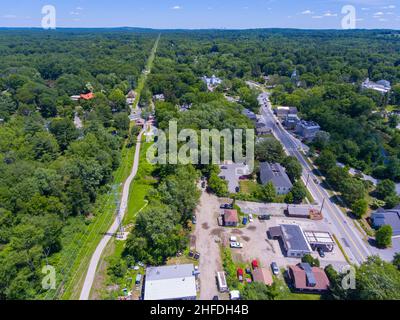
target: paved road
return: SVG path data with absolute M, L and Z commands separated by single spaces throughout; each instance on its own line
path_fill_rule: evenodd
M 116 218 L 114 222 L 108 231 L 104 236 L 100 242 L 92 256 L 86 276 L 84 284 L 80 296 L 80 300 L 88 300 L 95 276 L 96 270 L 103 251 L 110 240 L 115 234 L 118 230 L 119 226 L 119 219 Z M 127 209 L 129 194 L 130 186 L 137 173 L 139 164 L 141 141 L 144 130 L 139 134 L 135 154 L 134 161 L 131 173 L 125 182 L 122 195 L 120 208 L 119 209 L 119 213 L 122 222 Z
M 362 236 L 353 224 L 353 221 L 346 217 L 336 205 L 330 200 L 331 196 L 319 183 L 313 181 L 318 178 L 312 172 L 313 169 L 306 160 L 304 155 L 301 151 L 301 142 L 295 138 L 283 128 L 274 115 L 271 106 L 267 93 L 262 93 L 260 97 L 262 117 L 266 125 L 272 129 L 275 136 L 283 145 L 287 153 L 297 158 L 303 167 L 303 173 L 302 178 L 305 183 L 308 179 L 308 188 L 315 200 L 320 204 L 324 203 L 323 213 L 326 220 L 330 225 L 333 232 L 341 243 L 352 263 L 359 264 L 366 260 L 371 253 L 371 248 L 362 240 Z

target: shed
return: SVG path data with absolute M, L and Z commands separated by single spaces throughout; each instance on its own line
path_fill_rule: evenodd
M 264 268 L 257 268 L 257 269 L 253 271 L 253 281 L 255 282 L 259 282 L 268 285 L 272 285 L 273 281 L 273 279 L 271 273 L 268 269 Z

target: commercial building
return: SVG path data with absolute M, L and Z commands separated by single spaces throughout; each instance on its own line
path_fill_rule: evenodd
M 320 249 L 324 251 L 330 252 L 334 250 L 335 242 L 333 238 L 329 232 L 319 231 L 311 231 L 305 230 L 304 233 L 306 239 L 309 244 L 313 250 Z
M 282 244 L 286 252 L 285 252 L 288 257 L 297 257 L 301 258 L 306 254 L 311 254 L 312 250 L 308 242 L 302 229 L 299 225 L 291 224 L 283 224 L 276 227 L 271 227 L 268 232 L 272 239 L 278 239 Z
M 371 219 L 373 226 L 373 227 L 378 228 L 385 225 L 389 225 L 392 227 L 393 231 L 393 237 L 400 237 L 400 205 L 395 208 L 386 210 L 381 208 L 376 211 L 371 215 Z
M 272 182 L 275 188 L 276 192 L 280 195 L 284 195 L 290 192 L 293 186 L 284 168 L 280 164 L 276 163 L 272 164 L 265 162 L 260 163 L 260 180 L 263 185 L 267 184 L 268 182 Z
M 196 272 L 193 264 L 183 264 L 181 265 L 176 265 L 156 267 L 150 267 L 146 269 L 145 283 L 144 296 L 144 300 L 195 300 L 197 296 L 196 281 Z

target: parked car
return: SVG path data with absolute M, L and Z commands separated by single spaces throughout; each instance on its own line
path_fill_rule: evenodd
M 263 215 L 259 215 L 258 218 L 260 220 L 270 220 L 270 215 L 265 214 Z
M 201 179 L 201 181 L 206 181 L 206 177 L 204 176 L 202 176 Z
M 279 275 L 280 271 L 279 270 L 278 264 L 277 266 L 276 262 L 272 262 L 271 265 L 271 269 L 273 274 L 275 275 Z
M 233 205 L 231 204 L 222 204 L 221 206 L 220 204 L 220 209 L 232 209 L 233 207 Z
M 197 220 L 196 216 L 193 216 L 192 219 L 192 223 L 195 224 L 197 223 Z
M 251 224 L 254 220 L 253 219 L 253 215 L 251 214 L 248 215 L 249 219 L 249 221 Z
M 204 180 L 201 185 L 201 186 L 204 190 L 206 187 L 206 183 Z
M 243 225 L 247 225 L 248 219 L 247 217 L 243 217 L 242 223 Z
M 230 242 L 237 242 L 238 240 L 236 236 L 231 236 L 230 238 Z
M 318 252 L 320 257 L 323 258 L 325 257 L 325 253 L 323 249 L 322 248 L 318 248 L 317 251 Z
M 212 300 L 216 301 L 220 299 L 219 298 L 217 295 L 215 295 Z
M 243 244 L 239 242 L 231 242 L 230 245 L 231 248 L 243 248 Z
M 239 282 L 243 282 L 243 271 L 240 267 L 238 270 L 237 268 L 237 275 Z
M 196 252 L 194 256 L 194 257 L 197 261 L 200 257 L 200 253 Z

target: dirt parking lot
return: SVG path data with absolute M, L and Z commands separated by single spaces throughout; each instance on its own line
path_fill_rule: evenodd
M 287 266 L 299 263 L 301 259 L 295 258 L 285 257 L 278 240 L 267 239 L 267 231 L 270 227 L 277 226 L 281 224 L 299 224 L 304 230 L 321 231 L 329 231 L 329 226 L 324 220 L 320 221 L 315 221 L 307 219 L 285 217 L 282 212 L 283 204 L 273 204 L 269 205 L 270 211 L 272 215 L 271 220 L 264 221 L 260 221 L 254 215 L 254 222 L 250 223 L 245 227 L 239 228 L 227 228 L 218 226 L 217 219 L 221 212 L 219 206 L 223 203 L 227 203 L 226 200 L 220 199 L 213 195 L 203 192 L 199 205 L 196 211 L 197 221 L 196 227 L 192 239 L 191 244 L 200 254 L 199 268 L 200 274 L 200 299 L 207 300 L 212 299 L 216 294 L 221 298 L 226 298 L 218 292 L 215 276 L 216 272 L 223 270 L 220 252 L 220 244 L 229 246 L 229 240 L 230 236 L 236 236 L 243 245 L 242 249 L 232 249 L 233 257 L 235 261 L 250 264 L 253 259 L 257 259 L 262 267 L 270 267 L 271 262 L 276 262 L 280 268 L 286 268 Z M 322 267 L 331 264 L 338 270 L 342 266 L 347 264 L 339 248 L 336 245 L 332 253 L 326 253 L 325 258 L 320 258 L 318 253 L 314 252 L 313 256 L 319 258 Z M 246 203 L 246 207 L 250 210 L 258 210 L 259 204 Z

